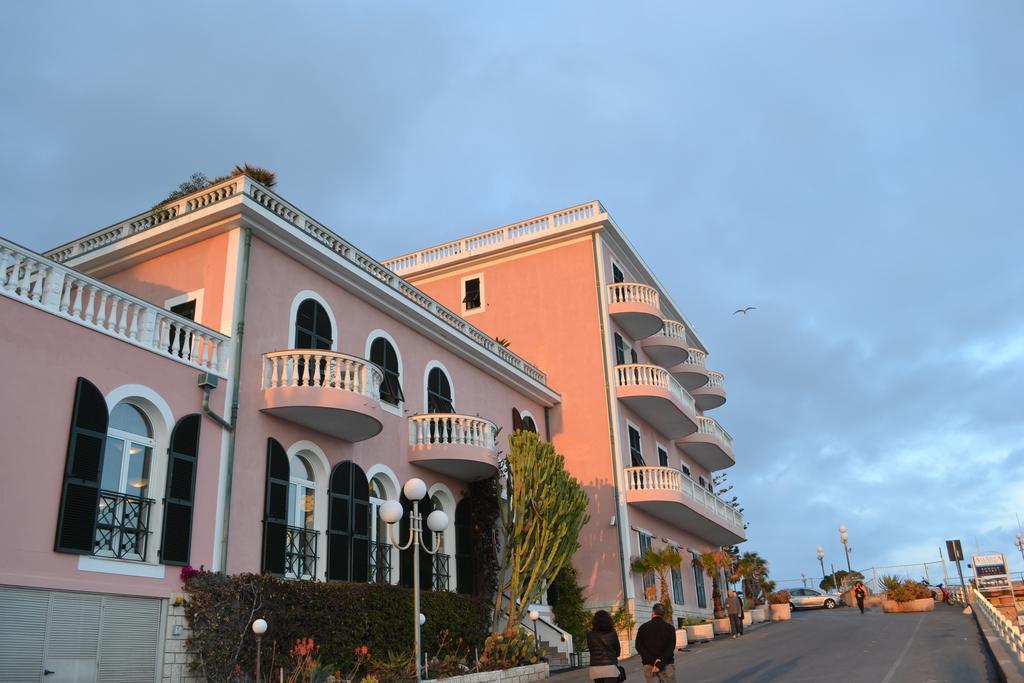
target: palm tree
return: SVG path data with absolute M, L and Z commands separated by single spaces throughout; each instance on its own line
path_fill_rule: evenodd
M 715 618 L 724 618 L 725 613 L 722 603 L 722 598 L 719 586 L 719 575 L 722 569 L 729 569 L 732 564 L 732 556 L 721 548 L 716 550 L 703 553 L 699 556 L 698 560 L 703 568 L 712 578 L 713 585 L 712 596 L 714 614 Z
M 737 558 L 729 577 L 730 581 L 742 581 L 742 587 L 745 597 L 756 603 L 758 596 L 761 578 L 767 577 L 768 573 L 767 561 L 755 552 L 745 552 L 741 557 Z
M 682 560 L 681 556 L 677 549 L 671 546 L 666 546 L 658 551 L 649 548 L 640 556 L 633 559 L 631 563 L 631 571 L 643 575 L 654 572 L 659 578 L 661 596 L 660 601 L 665 607 L 666 613 L 665 617 L 667 622 L 671 622 L 673 613 L 672 606 L 672 598 L 670 593 L 668 577 L 670 571 L 679 566 Z M 647 589 L 646 599 L 654 601 L 656 597 L 653 585 Z

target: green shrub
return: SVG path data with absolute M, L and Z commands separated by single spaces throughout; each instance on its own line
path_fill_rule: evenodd
M 711 620 L 705 618 L 695 617 L 684 617 L 678 619 L 679 628 L 684 628 L 688 626 L 693 626 L 711 624 Z
M 574 650 L 578 652 L 587 648 L 586 634 L 590 628 L 593 617 L 592 613 L 584 607 L 584 600 L 583 589 L 577 582 L 577 572 L 570 562 L 562 568 L 555 580 L 554 585 L 557 598 L 552 604 L 552 608 L 555 624 L 571 634 L 573 638 Z
M 913 580 L 908 579 L 899 582 L 891 588 L 886 584 L 888 595 L 888 599 L 898 602 L 907 602 L 918 599 L 933 598 L 931 590 L 927 587 Z
M 522 629 L 517 629 L 510 635 L 503 633 L 494 633 L 487 637 L 483 653 L 480 658 L 480 666 L 481 670 L 505 669 L 537 662 L 536 647 L 533 636 Z
M 389 652 L 398 655 L 411 651 L 413 640 L 413 598 L 411 588 L 357 583 L 294 581 L 253 574 L 227 575 L 201 571 L 188 579 L 186 586 L 189 596 L 185 608 L 192 630 L 187 645 L 197 671 L 213 682 L 230 681 L 237 665 L 244 671 L 253 671 L 255 658 L 255 640 L 250 628 L 253 619 L 264 618 L 269 624 L 263 639 L 264 667 L 288 666 L 287 654 L 298 639 L 313 638 L 319 647 L 320 661 L 345 671 L 352 670 L 364 645 L 372 659 L 386 658 Z M 434 653 L 445 637 L 454 643 L 453 648 L 470 652 L 483 645 L 487 630 L 487 603 L 478 598 L 446 592 L 423 592 L 421 610 L 427 620 L 422 630 L 424 651 Z
M 790 593 L 783 589 L 782 591 L 774 592 L 768 594 L 767 599 L 769 604 L 789 604 L 791 599 Z

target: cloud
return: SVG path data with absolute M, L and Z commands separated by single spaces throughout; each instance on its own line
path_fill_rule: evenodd
M 42 250 L 145 209 L 196 169 L 217 175 L 241 160 L 274 168 L 285 196 L 380 258 L 597 197 L 603 201 L 708 343 L 711 366 L 726 373 L 729 402 L 715 414 L 736 439 L 737 465 L 730 474 L 751 523 L 749 545 L 769 558 L 780 579 L 817 571 L 815 547 L 825 544 L 830 559 L 841 558 L 835 526 L 849 525 L 856 565 L 922 561 L 949 536 L 960 535 L 969 547 L 1011 550 L 1014 502 L 1022 500 L 1020 389 L 1024 384 L 1024 338 L 1018 313 L 1024 294 L 1021 179 L 1024 53 L 1015 29 L 1024 18 L 1020 3 L 866 5 L 862 3 L 621 6 L 565 3 L 533 7 L 315 4 L 296 10 L 271 3 L 185 3 L 156 7 L 123 3 L 116 11 L 24 4 L 8 9 L 0 34 L 0 199 L 8 208 L 2 234 Z M 759 308 L 741 320 L 730 313 L 741 304 Z

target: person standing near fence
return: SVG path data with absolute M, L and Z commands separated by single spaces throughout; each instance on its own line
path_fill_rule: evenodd
M 862 615 L 865 611 L 864 605 L 867 592 L 866 588 L 861 581 L 857 581 L 854 586 L 853 592 L 859 609 Z
M 739 597 L 736 591 L 730 589 L 726 603 L 727 610 L 730 622 L 732 637 L 734 639 L 739 635 L 743 635 L 743 621 L 744 613 L 742 601 Z

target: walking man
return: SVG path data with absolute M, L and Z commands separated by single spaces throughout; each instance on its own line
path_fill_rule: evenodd
M 742 601 L 739 597 L 736 591 L 730 590 L 728 594 L 727 603 L 727 610 L 730 622 L 732 637 L 734 639 L 739 635 L 743 635 L 743 621 L 744 613 Z
M 857 581 L 854 587 L 854 593 L 858 607 L 863 615 L 865 611 L 864 603 L 867 592 L 863 582 Z
M 663 603 L 657 603 L 653 606 L 651 619 L 639 627 L 636 637 L 636 648 L 641 657 L 645 681 L 649 683 L 675 683 L 676 679 L 674 662 L 675 634 L 674 628 L 664 621 L 665 609 Z

